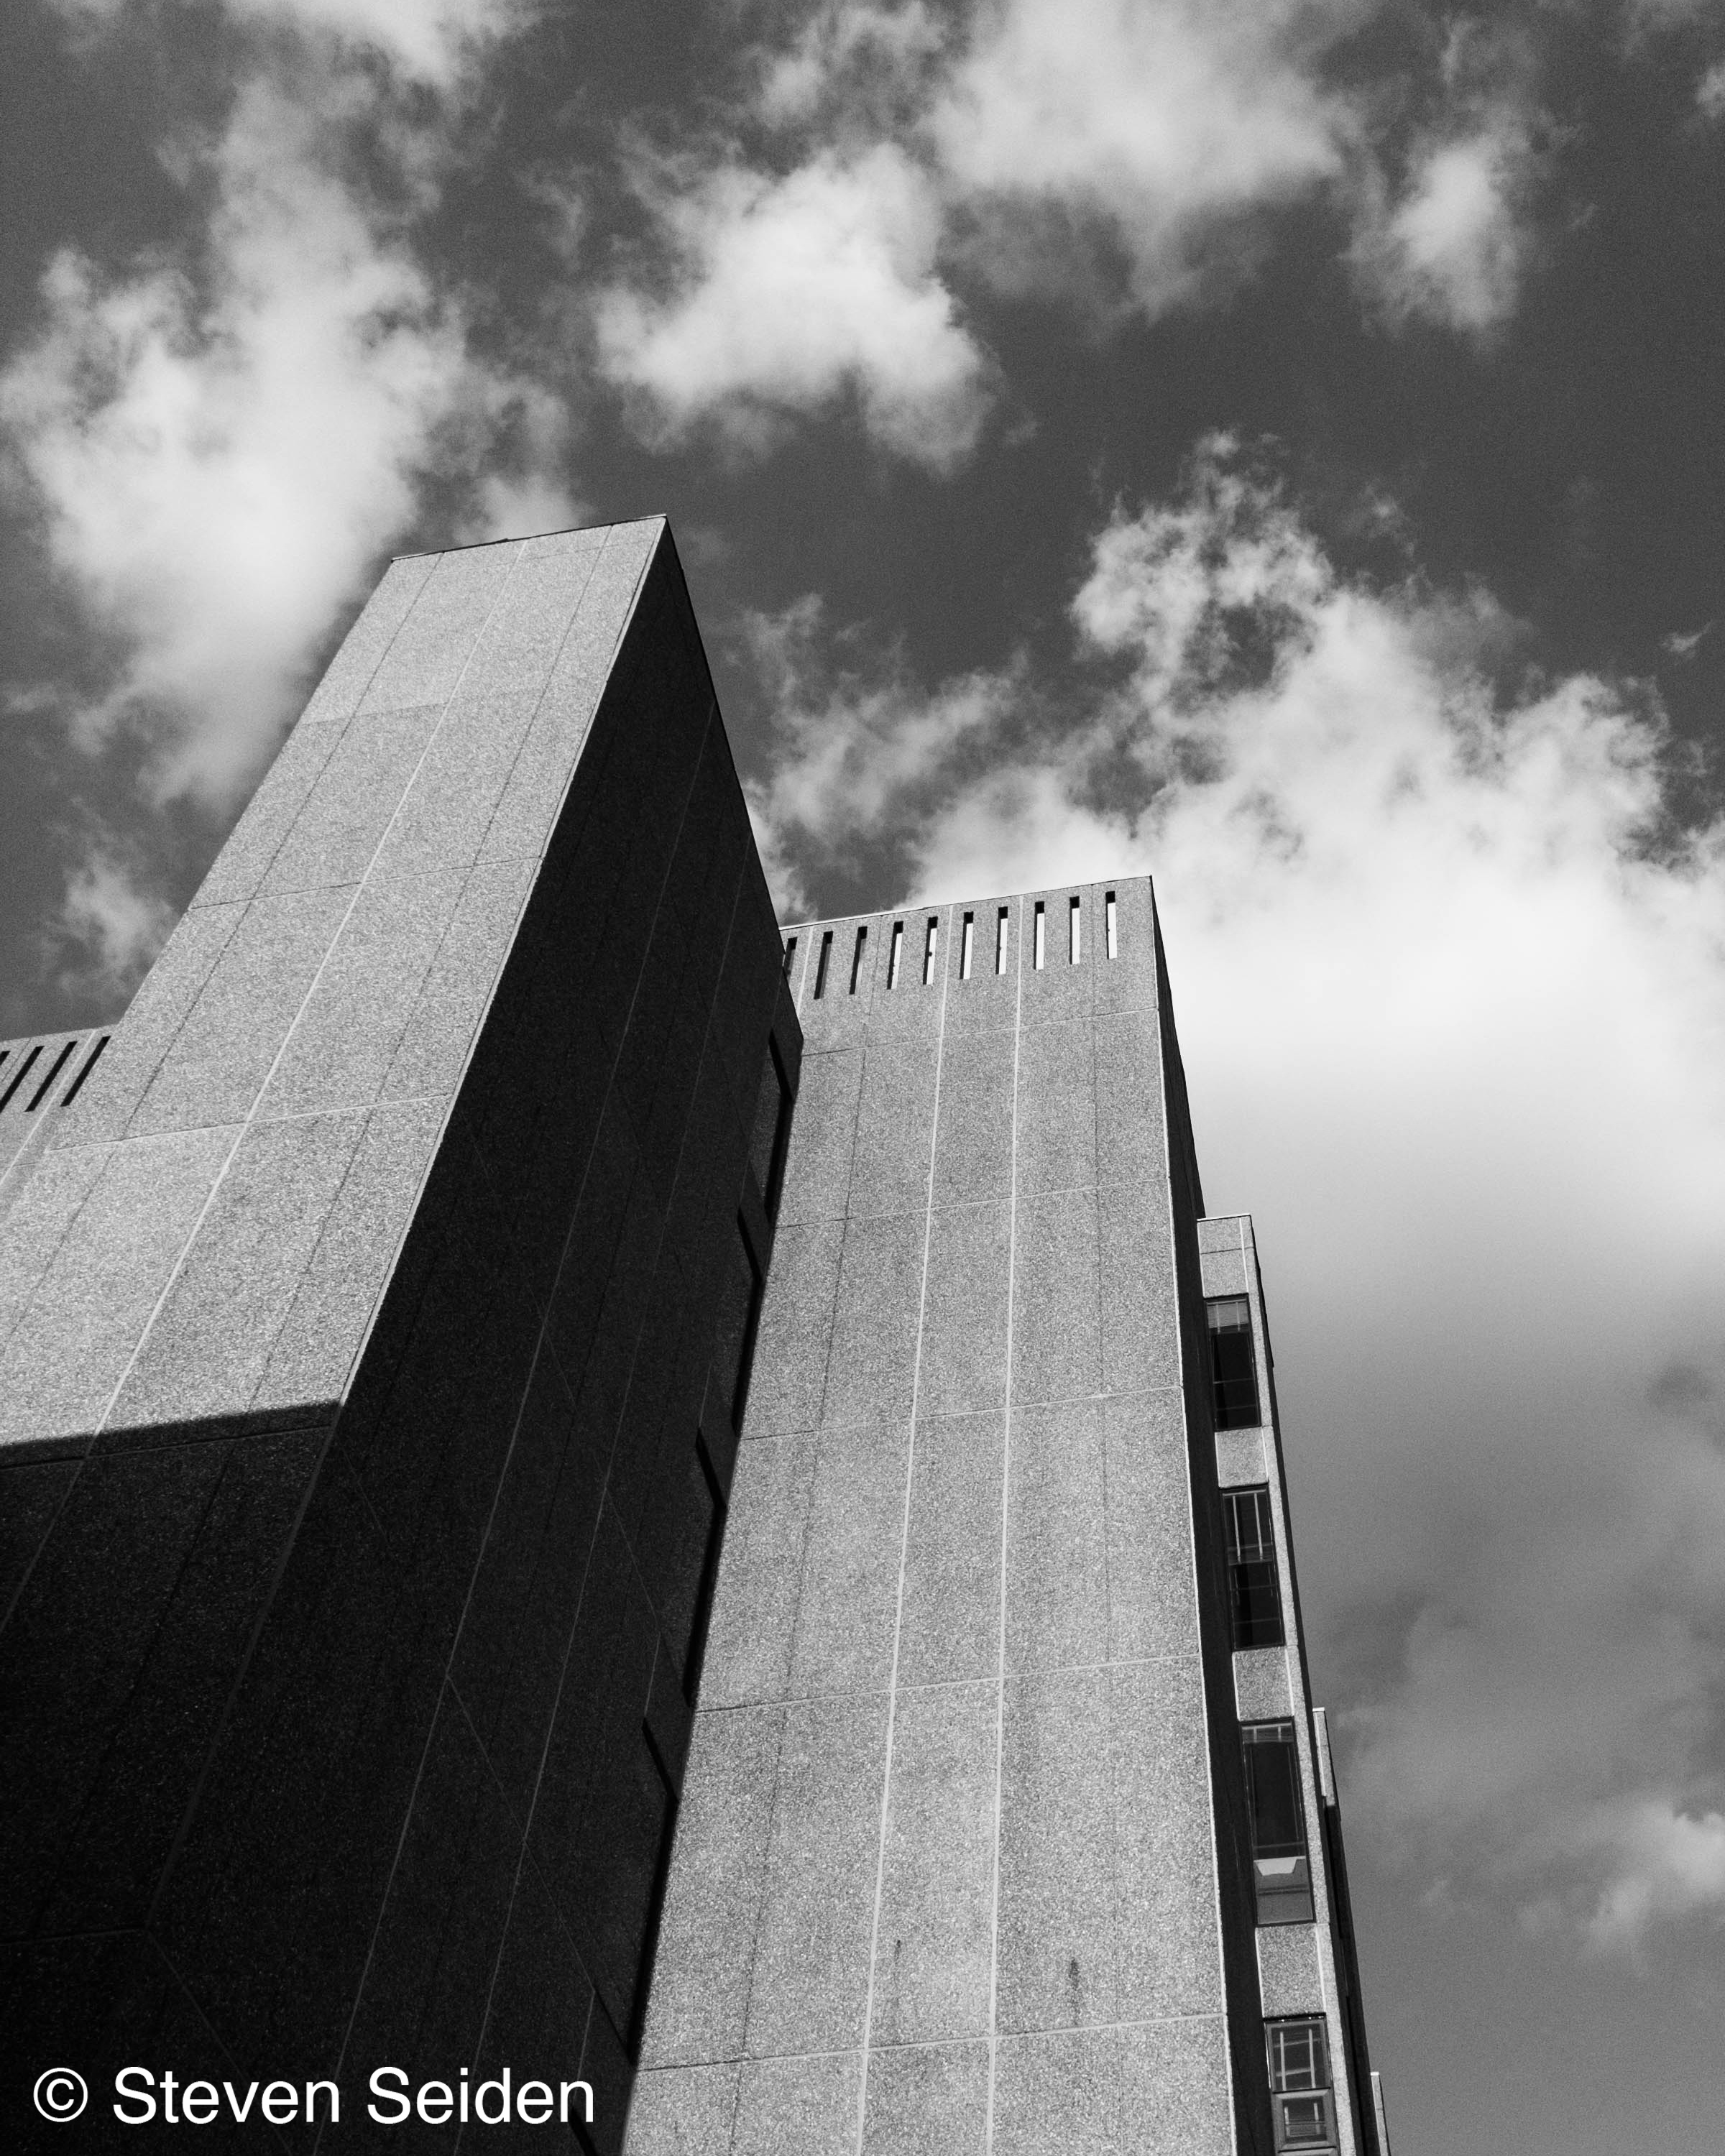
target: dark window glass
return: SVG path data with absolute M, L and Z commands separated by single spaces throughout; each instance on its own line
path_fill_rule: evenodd
M 1245 1726 L 1242 1732 L 1251 1853 L 1260 1925 L 1313 1921 L 1314 1910 L 1293 1723 L 1286 1721 Z
M 1326 2025 L 1321 2019 L 1306 2019 L 1266 2023 L 1266 2035 L 1276 2150 L 1334 2148 L 1336 2142 Z
M 721 1287 L 709 1398 L 716 1400 L 730 1414 L 733 1430 L 740 1434 L 746 1403 L 762 1288 L 759 1269 L 740 1219 L 737 1222 Z
M 751 1162 L 768 1219 L 776 1217 L 790 1124 L 791 1097 L 776 1045 L 769 1040 L 758 1089 L 750 1145 Z
M 1214 1421 L 1217 1430 L 1256 1426 L 1260 1421 L 1249 1301 L 1243 1296 L 1210 1300 L 1206 1306 L 1210 1342 Z
M 1235 1649 L 1282 1645 L 1284 1632 L 1270 1496 L 1266 1487 L 1252 1490 L 1224 1491 L 1223 1502 L 1227 1538 L 1233 1645 Z

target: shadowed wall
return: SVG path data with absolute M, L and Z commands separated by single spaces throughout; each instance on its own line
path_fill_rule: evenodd
M 730 1420 L 773 1234 L 762 1200 L 799 1059 L 773 914 L 670 536 L 658 521 L 395 562 L 381 583 L 84 1089 L 14 1153 L 0 1188 L 0 1455 L 5 2015 L 14 2056 L 100 2073 L 135 2060 L 189 2075 L 340 2078 L 347 2142 L 372 2066 L 587 2078 L 598 2098 L 593 2147 L 619 2146 L 660 1887 L 683 1771 L 693 1679 L 737 1445 Z M 245 2138 L 310 2148 L 317 2136 L 253 2121 Z M 8 2138 L 67 2147 L 23 2108 Z M 77 2145 L 128 2137 L 100 2121 L 100 2087 Z
M 1149 882 L 1134 880 L 1102 887 L 798 927 L 789 972 L 806 1037 L 802 1084 L 629 2143 L 629 2156 L 1222 2156 L 1268 2148 L 1268 2113 L 1196 1229 L 1202 1209 Z

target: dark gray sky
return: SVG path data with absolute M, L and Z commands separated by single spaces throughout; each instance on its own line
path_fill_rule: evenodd
M 1718 795 L 1725 523 L 1725 3 L 1695 0 L 1443 11 L 1363 0 L 709 0 L 645 9 L 615 0 L 13 0 L 0 16 L 0 601 L 7 625 L 0 876 L 0 1033 L 117 1013 L 389 552 L 664 510 L 671 515 L 787 916 L 1150 869 L 1158 876 L 1210 1203 L 1255 1213 L 1268 1277 L 1316 1677 L 1337 1718 L 1373 2035 L 1401 2156 L 1710 2156 L 1718 2148 L 1725 1511 L 1725 839 Z

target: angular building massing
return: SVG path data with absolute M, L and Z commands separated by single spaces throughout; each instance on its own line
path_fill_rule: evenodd
M 111 2085 L 126 2066 L 203 2085 L 235 2137 L 306 2152 L 392 2136 L 367 2106 L 377 2068 L 430 2095 L 408 2138 L 649 2156 L 1150 2156 L 1296 2148 L 1386 2156 L 1365 2051 L 1327 1736 L 1308 1702 L 1268 1349 L 1250 1222 L 1204 1216 L 1148 881 L 778 930 L 670 533 L 656 521 L 398 561 L 365 608 L 136 1000 L 117 1025 L 0 1046 L 0 1781 L 8 2146 L 131 2146 Z M 30 2107 L 33 2075 L 72 2065 L 93 2091 L 74 2143 Z M 228 2117 L 251 2083 L 278 2083 L 271 2112 Z M 482 2082 L 508 2126 L 462 2121 Z
M 798 926 L 785 932 L 785 968 L 803 1032 L 801 1075 L 634 2102 L 630 2153 L 858 2150 L 870 2156 L 1215 2156 L 1250 2150 L 1379 2151 L 1325 1722 L 1309 1705 L 1268 1342 L 1250 1220 L 1204 1215 L 1152 886 L 1147 879 Z

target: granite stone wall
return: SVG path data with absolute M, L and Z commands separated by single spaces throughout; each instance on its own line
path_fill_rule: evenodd
M 1266 2145 L 1268 2122 L 1199 1270 L 1199 1193 L 1148 881 L 1129 880 L 1103 886 L 797 927 L 788 969 L 806 1040 L 801 1085 L 627 2146 L 635 2156 L 1221 2156 Z
M 776 927 L 674 549 L 657 521 L 397 562 L 367 607 L 87 1083 L 0 1180 L 0 1785 L 5 2019 L 13 2056 L 103 2074 L 129 2061 L 222 2079 L 335 2077 L 345 2092 L 341 2129 L 247 2127 L 244 2138 L 298 2149 L 363 2141 L 362 2086 L 372 2068 L 587 2079 L 598 2096 L 592 2148 L 619 2148 L 734 1456 L 757 1283 L 772 1258 L 774 1144 L 800 1061 Z M 8 2145 L 68 2147 L 17 2092 Z M 131 2140 L 91 2106 L 75 2145 Z

